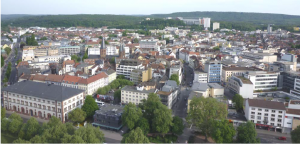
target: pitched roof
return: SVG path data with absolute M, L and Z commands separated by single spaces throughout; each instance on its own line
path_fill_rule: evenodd
M 293 109 L 287 108 L 286 111 L 286 113 L 290 114 L 299 115 L 300 115 L 300 109 Z
M 86 79 L 83 79 L 83 78 L 79 80 L 79 82 L 77 83 L 84 84 L 88 84 L 100 79 L 105 78 L 109 77 L 108 76 L 105 72 L 102 72 L 98 74 L 93 76 Z
M 39 82 L 27 81 L 23 81 L 14 84 L 8 87 L 3 88 L 2 90 L 5 91 L 12 92 L 25 95 L 37 97 L 47 99 L 61 101 L 63 101 L 72 97 L 75 95 L 77 95 L 84 92 L 84 90 L 77 89 L 68 87 L 50 84 L 41 83 Z
M 48 77 L 45 75 L 43 75 L 35 74 L 32 80 L 42 81 L 46 81 L 44 80 Z
M 285 110 L 286 110 L 284 103 L 280 102 L 270 101 L 262 100 L 252 99 L 248 99 L 249 106 L 254 107 L 266 108 L 270 109 Z
M 58 82 L 62 82 L 62 81 L 64 77 L 64 75 L 59 75 L 49 74 L 46 79 L 46 81 Z
M 78 83 L 80 79 L 83 79 L 80 77 L 68 75 L 65 75 L 63 79 L 64 84 L 65 83 L 67 83 L 71 84 L 73 82 L 74 83 Z

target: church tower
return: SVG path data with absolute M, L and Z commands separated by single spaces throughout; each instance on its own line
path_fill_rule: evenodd
M 105 41 L 104 37 L 102 37 L 102 41 L 100 51 L 100 58 L 104 58 L 105 60 L 106 56 L 106 50 Z
M 121 59 L 125 58 L 125 51 L 124 44 L 123 41 L 120 45 L 119 52 L 119 58 L 123 58 Z

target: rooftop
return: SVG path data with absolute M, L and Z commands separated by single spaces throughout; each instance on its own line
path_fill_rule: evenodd
M 100 109 L 95 111 L 95 114 L 99 114 L 110 115 L 117 115 L 115 114 L 120 115 L 123 113 L 124 106 L 118 105 L 105 104 L 105 105 L 100 108 Z
M 284 103 L 280 102 L 270 101 L 262 100 L 252 99 L 248 99 L 249 106 L 254 107 L 266 108 L 270 109 L 283 110 L 285 111 L 286 109 Z
M 252 84 L 252 82 L 248 79 L 242 76 L 235 76 L 238 78 L 245 84 Z
M 19 82 L 7 87 L 6 87 L 1 90 L 6 91 L 21 94 L 29 96 L 32 96 L 45 99 L 55 100 L 59 101 L 63 101 L 72 97 L 75 95 L 77 95 L 84 92 L 84 90 L 77 89 L 73 88 L 56 85 L 43 83 L 31 81 L 24 80 L 24 81 Z
M 154 93 L 155 91 L 155 89 L 146 90 L 144 89 L 143 91 L 137 90 L 136 86 L 127 86 L 129 85 L 125 86 L 126 87 L 122 88 L 122 92 L 123 90 L 126 91 L 136 92 L 149 93 Z

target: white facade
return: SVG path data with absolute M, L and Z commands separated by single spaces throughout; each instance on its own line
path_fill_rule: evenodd
M 204 28 L 210 28 L 210 22 L 211 18 L 203 18 L 204 24 Z
M 295 77 L 294 88 L 293 90 L 290 90 L 290 94 L 292 94 L 294 96 L 298 97 L 300 100 L 300 79 L 296 78 Z
M 63 47 L 59 47 L 59 53 L 62 55 L 70 55 L 79 54 L 80 52 L 80 48 L 81 50 L 80 46 L 67 46 Z
M 130 79 L 131 71 L 135 69 L 145 69 L 143 65 L 142 64 L 134 65 L 124 65 L 120 64 L 117 68 L 116 71 L 117 75 L 123 75 L 126 77 L 124 78 Z
M 71 60 L 71 56 L 67 55 L 55 55 L 51 56 L 43 56 L 35 58 L 35 61 L 38 62 L 56 62 L 60 63 L 66 59 L 67 59 Z
M 88 48 L 88 53 L 89 57 L 91 55 L 100 55 L 100 48 Z
M 35 56 L 34 51 L 30 49 L 26 50 L 23 50 L 22 57 L 22 61 L 33 61 Z
M 205 83 L 207 83 L 207 73 L 196 71 L 194 71 L 194 82 Z
M 261 100 L 247 99 L 245 105 L 245 116 L 247 120 L 252 122 L 256 124 L 262 124 L 276 127 L 277 128 L 282 128 L 284 125 L 284 119 L 286 111 L 283 103 L 270 101 Z M 271 106 L 269 105 L 282 105 L 279 107 L 283 107 L 280 109 L 270 108 L 266 107 L 262 107 L 252 106 L 250 103 L 249 105 L 249 101 L 254 101 L 254 103 L 258 103 L 256 102 L 260 101 L 264 103 L 270 103 L 265 105 Z
M 155 90 L 145 90 L 145 87 L 143 86 L 139 87 L 129 86 L 125 86 L 121 91 L 121 102 L 124 103 L 130 103 L 130 102 L 136 105 L 140 104 L 140 102 L 141 104 L 143 99 L 147 99 L 149 94 L 150 93 L 154 93 L 157 91 Z
M 118 54 L 116 46 L 112 45 L 106 45 L 106 55 L 117 55 Z
M 174 65 L 170 67 L 169 76 L 170 79 L 172 74 L 177 74 L 179 78 L 179 82 L 181 83 L 182 79 L 182 69 L 180 65 Z
M 248 98 L 252 99 L 253 97 L 253 85 L 250 80 L 247 79 L 243 77 L 239 77 L 233 76 L 228 79 L 227 88 L 237 94 L 241 95 L 244 99 Z
M 288 107 L 285 115 L 284 124 L 285 132 L 289 133 L 290 132 L 295 129 L 299 124 L 300 126 L 300 102 L 299 100 L 297 101 L 292 100 L 288 102 Z
M 220 23 L 214 22 L 213 25 L 213 30 L 220 29 Z
M 149 40 L 141 40 L 139 41 L 140 47 L 141 48 L 149 49 L 154 50 L 158 48 L 157 40 L 151 39 Z
M 253 90 L 268 90 L 273 89 L 277 87 L 278 79 L 278 77 L 279 73 L 274 73 L 262 71 L 250 71 L 245 74 L 244 77 L 250 80 L 253 84 Z

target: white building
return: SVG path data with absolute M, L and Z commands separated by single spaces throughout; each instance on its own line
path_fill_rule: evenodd
M 182 69 L 181 65 L 172 65 L 170 68 L 169 74 L 169 78 L 171 78 L 172 74 L 177 74 L 179 78 L 179 82 L 181 83 L 182 79 Z
M 300 79 L 296 78 L 295 77 L 294 87 L 295 88 L 290 90 L 290 94 L 299 98 L 300 100 Z
M 35 61 L 38 62 L 55 62 L 60 63 L 66 60 L 71 60 L 71 56 L 69 55 L 54 55 L 52 56 L 42 56 L 35 58 Z
M 118 53 L 117 49 L 115 45 L 106 45 L 106 55 L 118 55 Z
M 139 41 L 140 47 L 141 49 L 145 49 L 150 51 L 154 51 L 159 49 L 159 47 L 157 41 L 158 40 L 156 40 L 152 38 L 152 39 L 145 40 L 141 40 Z
M 157 90 L 155 89 L 155 85 L 152 89 L 152 87 L 142 86 L 125 86 L 121 91 L 121 102 L 125 104 L 132 103 L 136 105 L 141 104 L 143 99 L 147 99 L 149 94 L 151 93 L 155 93 Z
M 65 46 L 63 47 L 59 47 L 59 54 L 64 55 L 75 55 L 76 53 L 76 55 L 80 53 L 80 48 L 81 50 L 80 46 Z
M 100 48 L 88 48 L 88 53 L 89 57 L 91 55 L 99 55 L 100 57 Z
M 91 95 L 97 92 L 98 88 L 100 88 L 108 85 L 109 84 L 109 80 L 108 75 L 104 72 L 102 72 L 98 74 L 93 76 L 86 79 L 82 78 L 78 81 L 78 89 L 80 89 L 85 90 L 85 94 L 87 95 Z
M 248 79 L 244 78 L 246 77 L 238 76 L 233 76 L 229 78 L 227 84 L 227 88 L 234 93 L 237 94 L 241 95 L 244 99 L 248 98 L 252 99 L 253 97 L 253 86 L 252 82 Z
M 213 25 L 213 30 L 220 29 L 220 23 L 214 22 Z
M 200 71 L 194 71 L 194 82 L 205 83 L 207 83 L 207 73 Z
M 203 18 L 204 24 L 203 22 L 204 26 L 205 29 L 210 28 L 210 22 L 211 18 Z
M 268 90 L 277 88 L 278 79 L 279 73 L 274 72 L 256 71 L 248 71 L 250 72 L 245 72 L 247 73 L 243 76 L 248 79 L 252 82 L 253 86 L 253 90 Z
M 24 49 L 22 53 L 22 61 L 33 61 L 35 57 L 34 51 L 31 49 L 25 49 L 27 50 Z
M 272 128 L 283 130 L 284 124 L 284 119 L 286 111 L 286 109 L 284 103 L 280 102 L 271 101 L 252 99 L 246 99 L 245 106 L 245 116 L 247 120 L 252 122 L 260 126 L 265 127 L 274 127 Z
M 123 75 L 126 77 L 124 78 L 130 79 L 131 71 L 135 69 L 145 69 L 145 68 L 140 61 L 132 59 L 125 59 L 127 60 L 122 60 L 116 69 L 117 76 L 118 75 Z
M 72 88 L 64 87 L 58 85 L 42 83 L 30 81 L 22 81 L 8 87 L 3 88 L 2 91 L 4 99 L 4 106 L 8 111 L 12 111 L 41 119 L 45 119 L 47 120 L 54 116 L 58 118 L 64 123 L 68 117 L 68 113 L 75 109 L 82 106 L 84 101 L 84 97 L 83 90 L 76 89 Z
M 287 103 L 284 104 L 287 105 L 286 112 L 284 119 L 284 132 L 289 133 L 293 130 L 298 126 L 300 125 L 300 102 L 299 100 L 295 101 L 297 100 L 292 100 Z

